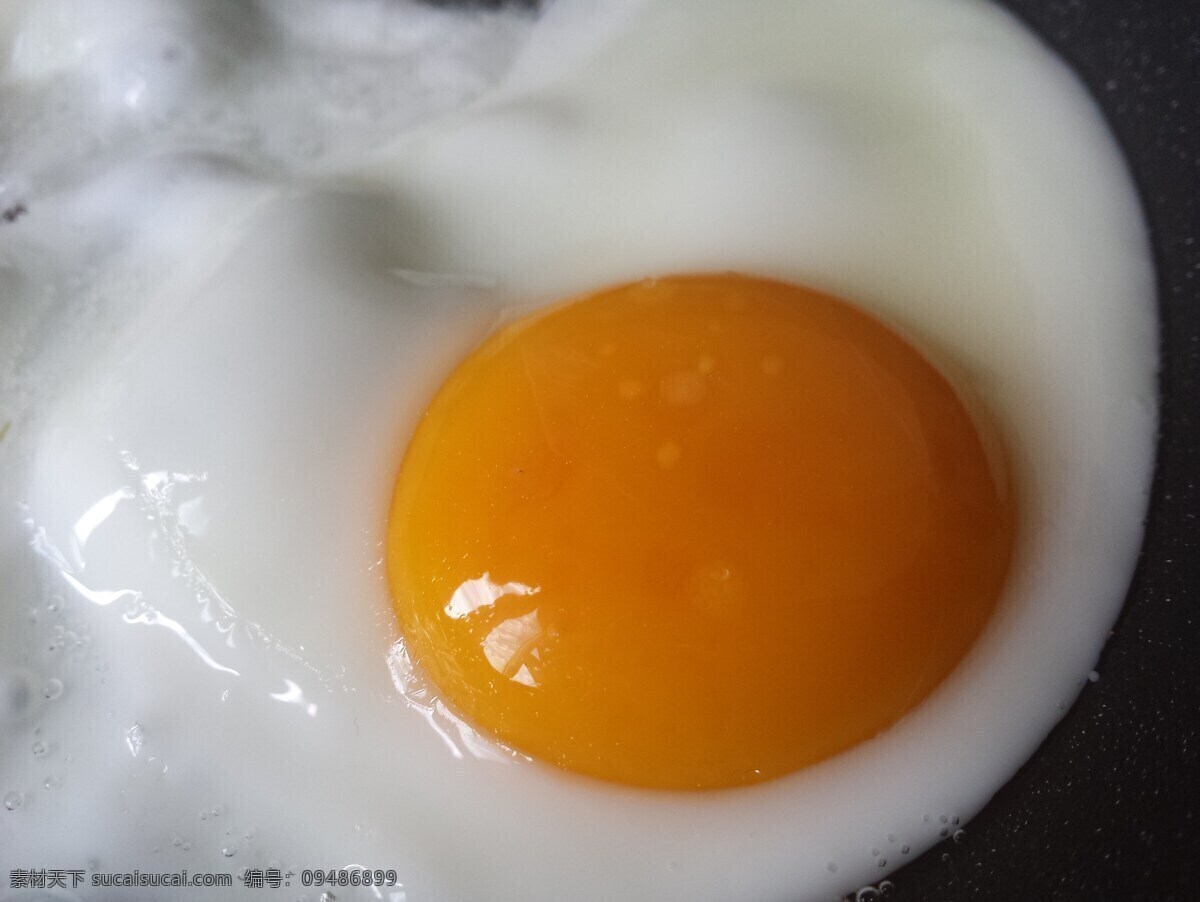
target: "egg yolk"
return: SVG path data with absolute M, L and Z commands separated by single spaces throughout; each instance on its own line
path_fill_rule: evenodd
M 704 789 L 753 783 L 786 774 L 873 737 L 922 701 L 959 662 L 989 618 L 1003 587 L 1013 540 L 1014 509 L 996 439 L 919 352 L 876 320 L 845 302 L 800 287 L 733 274 L 661 278 L 617 287 L 530 316 L 501 329 L 461 363 L 429 405 L 405 455 L 394 495 L 387 542 L 389 580 L 406 647 L 445 701 L 469 723 L 523 753 L 585 775 L 642 787 Z

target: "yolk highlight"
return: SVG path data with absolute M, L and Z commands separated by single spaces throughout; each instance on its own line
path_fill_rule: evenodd
M 648 788 L 715 788 L 752 783 L 794 771 L 874 736 L 924 699 L 960 660 L 982 629 L 1001 593 L 1011 553 L 1015 513 L 999 455 L 945 379 L 913 348 L 870 316 L 837 299 L 786 284 L 731 274 L 671 277 L 618 287 L 530 316 L 497 332 L 462 363 L 431 402 L 407 451 L 395 491 L 388 536 L 388 575 L 407 648 L 447 702 L 475 727 L 532 756 L 585 775 Z

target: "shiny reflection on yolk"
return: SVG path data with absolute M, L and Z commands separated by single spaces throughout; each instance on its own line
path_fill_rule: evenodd
M 1015 517 L 998 447 L 935 369 L 894 333 L 849 304 L 799 287 L 730 274 L 665 278 L 617 287 L 521 320 L 498 332 L 461 364 L 430 404 L 402 463 L 389 524 L 387 570 L 408 651 L 449 704 L 475 726 L 532 756 L 583 774 L 649 788 L 717 788 L 757 782 L 801 768 L 873 736 L 920 702 L 959 661 L 985 624 L 1000 594 L 1010 558 Z

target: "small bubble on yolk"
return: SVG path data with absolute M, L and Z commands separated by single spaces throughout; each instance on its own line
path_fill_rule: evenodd
M 998 446 L 982 418 L 973 418 L 949 384 L 917 351 L 873 318 L 837 299 L 782 283 L 728 274 L 670 277 L 617 287 L 525 318 L 499 331 L 460 364 L 429 406 L 406 453 L 395 490 L 387 543 L 389 580 L 406 645 L 446 702 L 475 726 L 526 754 L 582 774 L 642 787 L 701 789 L 736 786 L 780 776 L 842 751 L 880 732 L 922 701 L 962 658 L 984 626 L 1001 594 L 1013 543 L 1014 510 Z

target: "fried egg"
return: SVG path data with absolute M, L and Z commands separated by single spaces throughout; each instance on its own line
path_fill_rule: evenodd
M 78 899 L 193 898 L 215 892 L 263 898 L 239 878 L 277 866 L 289 898 L 320 899 L 317 870 L 394 871 L 391 886 L 332 886 L 337 899 L 832 899 L 879 880 L 965 823 L 1030 755 L 1086 682 L 1125 593 L 1141 538 L 1156 427 L 1153 274 L 1136 195 L 1112 137 L 1074 76 L 1002 10 L 974 0 L 812 0 L 755 4 L 561 1 L 542 12 L 459 13 L 393 3 L 121 3 L 120 14 L 65 2 L 18 3 L 3 13 L 7 157 L 0 194 L 0 323 L 0 720 L 0 869 L 83 868 Z M 104 886 L 98 874 L 229 873 L 230 890 Z

